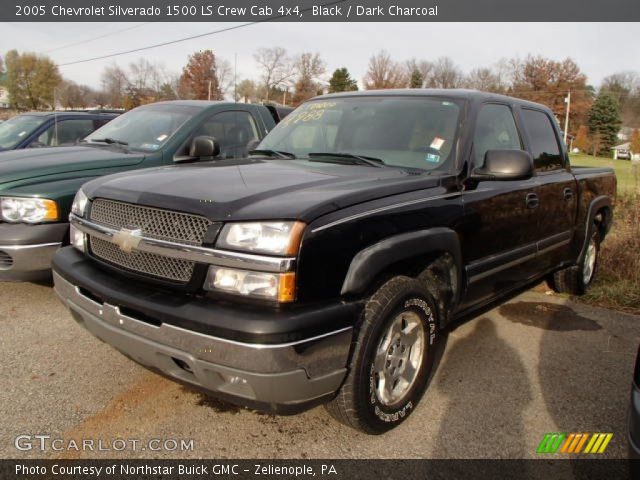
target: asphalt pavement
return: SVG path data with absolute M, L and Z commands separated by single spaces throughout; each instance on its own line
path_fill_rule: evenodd
M 610 432 L 614 435 L 603 456 L 613 458 L 626 457 L 626 414 L 634 362 L 640 339 L 640 317 L 574 303 L 539 291 L 528 291 L 507 303 L 458 325 L 450 334 L 443 358 L 428 390 L 414 414 L 402 426 L 382 436 L 366 436 L 335 422 L 321 406 L 290 418 L 267 415 L 216 401 L 146 371 L 91 335 L 74 322 L 49 286 L 27 283 L 0 283 L 0 458 L 90 458 L 537 458 L 536 449 L 546 432 Z M 81 447 L 83 440 L 93 441 L 93 449 Z

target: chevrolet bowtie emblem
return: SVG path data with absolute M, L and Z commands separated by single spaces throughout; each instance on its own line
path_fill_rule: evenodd
M 114 234 L 113 241 L 123 252 L 130 253 L 137 248 L 142 238 L 142 229 L 129 229 L 123 228 Z

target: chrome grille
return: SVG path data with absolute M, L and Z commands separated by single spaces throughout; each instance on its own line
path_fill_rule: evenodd
M 166 210 L 102 199 L 96 199 L 91 205 L 90 217 L 92 221 L 115 228 L 133 228 L 142 229 L 143 236 L 192 245 L 201 245 L 208 226 L 213 223 L 204 217 Z
M 90 208 L 90 219 L 94 222 L 113 228 L 142 229 L 142 236 L 189 245 L 201 246 L 208 228 L 213 222 L 201 216 L 148 207 L 103 199 L 95 199 Z M 136 251 L 129 253 L 122 251 L 116 244 L 94 237 L 90 237 L 90 246 L 92 254 L 103 261 L 130 271 L 150 276 L 155 278 L 188 283 L 193 274 L 196 262 L 170 258 L 160 255 Z
M 13 265 L 13 260 L 12 258 L 8 253 L 4 251 L 0 251 L 0 270 L 9 270 Z
M 90 237 L 90 246 L 93 254 L 106 262 L 133 272 L 141 273 L 162 279 L 170 280 L 187 283 L 193 274 L 195 263 L 190 261 L 169 258 L 155 254 L 134 251 L 130 253 L 123 252 L 116 244 L 94 237 Z

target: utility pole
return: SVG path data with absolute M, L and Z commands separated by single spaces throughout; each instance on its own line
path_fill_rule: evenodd
M 209 80 L 208 85 L 208 101 L 212 100 L 211 99 L 211 84 L 212 84 L 211 80 Z
M 570 107 L 571 103 L 571 93 L 569 89 L 567 97 L 565 97 L 565 103 L 567 103 L 566 116 L 565 116 L 564 137 L 564 141 L 565 145 L 567 144 L 567 140 L 569 123 Z
M 234 101 L 236 104 L 238 100 L 237 97 L 237 51 L 234 55 Z

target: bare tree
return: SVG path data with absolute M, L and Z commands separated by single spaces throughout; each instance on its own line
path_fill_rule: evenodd
M 326 64 L 321 58 L 319 53 L 311 53 L 307 52 L 302 54 L 297 57 L 294 63 L 297 74 L 297 78 L 294 87 L 295 89 L 292 101 L 294 105 L 298 105 L 308 99 L 316 95 L 321 88 L 319 81 L 320 77 L 326 72 Z
M 233 67 L 229 61 L 225 59 L 219 58 L 217 60 L 217 75 L 220 89 L 223 95 L 233 90 L 234 82 L 234 72 Z
M 418 86 L 419 85 L 411 85 L 415 88 L 419 88 L 424 87 L 426 83 L 430 76 L 433 69 L 433 65 L 429 62 L 424 60 L 418 60 L 413 58 L 405 62 L 405 74 L 407 78 L 414 78 L 418 77 L 414 72 L 418 72 L 419 76 L 422 80 L 422 84 Z
M 463 75 L 461 71 L 455 64 L 451 58 L 447 57 L 440 57 L 433 63 L 433 67 L 431 73 L 428 77 L 427 83 L 429 87 L 449 89 L 459 87 L 463 78 Z
M 129 80 L 125 71 L 114 63 L 113 65 L 105 67 L 101 77 L 104 92 L 106 93 L 107 99 L 107 103 L 114 108 L 122 108 L 124 105 L 124 100 L 125 92 L 129 84 Z
M 407 82 L 407 77 L 402 66 L 391 58 L 390 54 L 387 51 L 383 50 L 369 59 L 368 70 L 364 78 L 364 84 L 366 89 L 381 89 L 400 88 L 406 86 Z
M 503 89 L 501 84 L 499 75 L 495 73 L 491 68 L 481 67 L 472 70 L 464 79 L 462 83 L 466 88 L 476 89 L 482 91 L 496 93 L 501 93 Z
M 238 83 L 236 94 L 236 101 L 242 101 L 245 103 L 252 103 L 257 100 L 257 87 L 254 81 L 249 79 L 245 79 Z
M 270 48 L 260 48 L 254 55 L 254 59 L 258 64 L 261 70 L 261 78 L 266 91 L 265 96 L 267 101 L 269 99 L 270 91 L 287 82 L 294 76 L 295 72 L 294 67 L 285 49 L 281 47 L 274 47 Z

